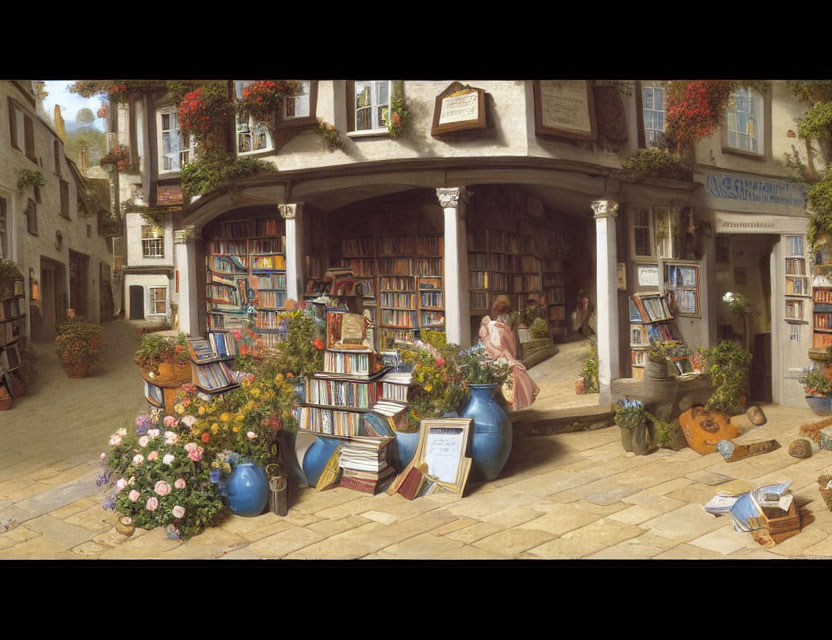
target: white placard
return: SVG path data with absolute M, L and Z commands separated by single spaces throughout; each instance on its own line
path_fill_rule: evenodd
M 578 131 L 586 133 L 592 133 L 588 99 L 587 81 L 581 80 L 561 80 L 559 81 L 540 81 L 541 124 L 546 128 L 565 129 Z
M 479 96 L 477 92 L 468 92 L 460 95 L 450 96 L 442 99 L 440 115 L 438 124 L 442 125 L 473 120 L 477 120 L 479 116 Z
M 638 279 L 638 286 L 658 286 L 658 266 L 652 266 L 640 265 L 637 267 Z
M 428 431 L 426 439 L 424 459 L 428 466 L 428 473 L 442 482 L 456 483 L 462 455 L 462 448 L 464 440 L 464 430 L 459 427 L 433 427 Z

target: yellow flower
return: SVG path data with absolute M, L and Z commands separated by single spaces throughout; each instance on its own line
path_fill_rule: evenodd
M 211 425 L 211 429 L 212 433 L 216 434 L 219 430 L 219 426 L 216 422 Z
M 256 388 L 255 388 L 251 390 L 251 395 L 255 398 L 259 398 L 260 394 L 260 389 Z
M 230 473 L 231 471 L 231 467 L 229 463 L 225 463 L 224 465 L 223 463 L 223 471 L 227 472 L 225 473 Z
M 198 414 L 200 415 L 204 415 L 206 412 L 206 408 L 204 405 L 200 405 L 198 409 Z
M 221 422 L 228 422 L 231 420 L 231 416 L 232 415 L 227 412 L 223 412 L 220 417 Z
M 279 385 L 283 382 L 284 378 L 283 373 L 279 373 L 275 376 L 274 380 L 275 384 Z
M 238 426 L 234 426 L 233 428 L 233 432 L 236 433 L 239 431 L 239 427 Z
M 432 389 L 432 385 L 429 384 L 424 387 L 425 391 L 430 392 Z
M 176 413 L 180 414 L 180 415 L 184 413 L 185 410 L 183 405 L 181 404 L 176 404 L 174 408 L 176 412 Z

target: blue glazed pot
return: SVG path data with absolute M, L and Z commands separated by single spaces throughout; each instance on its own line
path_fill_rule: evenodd
M 418 431 L 413 433 L 405 433 L 395 432 L 396 443 L 391 443 L 389 462 L 400 474 L 415 454 L 418 445 L 420 433 Z
M 511 452 L 512 442 L 512 425 L 507 415 L 493 398 L 496 388 L 495 384 L 470 384 L 471 398 L 460 413 L 461 417 L 473 419 L 473 431 L 471 439 L 472 478 L 488 481 L 496 479 L 505 465 Z
M 228 505 L 231 511 L 237 515 L 244 516 L 257 516 L 263 513 L 268 502 L 268 482 L 265 472 L 252 462 L 242 462 L 235 466 L 227 483 Z
M 340 443 L 339 439 L 318 437 L 315 441 L 307 450 L 303 459 L 303 471 L 305 479 L 309 486 L 314 487 L 317 483 L 320 475 L 331 457 Z
M 815 415 L 822 416 L 827 416 L 832 415 L 832 398 L 811 396 L 806 396 L 805 399 L 809 407 Z

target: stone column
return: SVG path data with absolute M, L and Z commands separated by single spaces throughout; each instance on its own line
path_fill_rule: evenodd
M 609 404 L 611 399 L 610 385 L 613 378 L 619 376 L 619 326 L 617 276 L 616 220 L 618 212 L 618 202 L 611 199 L 592 201 L 596 226 L 596 273 L 596 307 L 599 372 L 600 404 Z
M 287 299 L 299 300 L 299 295 L 304 289 L 303 277 L 304 273 L 304 263 L 302 213 L 303 203 L 296 203 L 292 204 L 277 204 L 281 217 L 285 220 L 286 260 L 286 284 L 287 288 L 286 295 Z
M 466 349 L 470 344 L 470 331 L 467 248 L 467 235 L 465 217 L 465 208 L 471 194 L 463 187 L 436 188 L 437 198 L 444 211 L 444 272 L 443 277 L 446 338 L 448 342 L 455 343 Z
M 179 330 L 186 335 L 191 336 L 199 335 L 199 314 L 198 303 L 196 259 L 194 242 L 195 238 L 194 225 L 190 225 L 174 232 L 175 260 L 175 267 L 179 274 Z

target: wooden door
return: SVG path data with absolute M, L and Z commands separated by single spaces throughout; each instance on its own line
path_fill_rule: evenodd
M 144 287 L 137 285 L 131 285 L 129 288 L 129 319 L 144 319 L 145 315 L 144 306 Z

